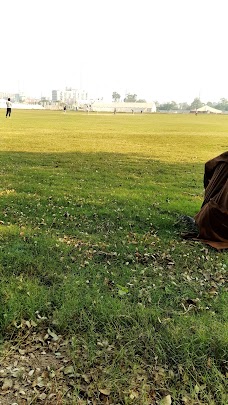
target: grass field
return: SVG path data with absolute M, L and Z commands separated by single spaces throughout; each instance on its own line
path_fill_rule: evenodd
M 54 360 L 42 378 L 55 382 L 55 391 L 51 391 L 50 385 L 36 385 L 32 376 L 26 382 L 25 397 L 20 392 L 7 370 L 0 377 L 0 382 L 12 381 L 17 402 L 6 389 L 0 394 L 0 404 L 33 404 L 41 402 L 47 404 L 164 404 L 212 404 L 225 405 L 228 401 L 226 393 L 228 330 L 226 276 L 228 263 L 227 251 L 218 252 L 200 243 L 182 240 L 180 234 L 184 228 L 178 221 L 181 214 L 194 215 L 200 208 L 203 196 L 203 175 L 205 162 L 228 149 L 228 116 L 162 115 L 122 115 L 70 113 L 42 111 L 14 111 L 9 120 L 0 109 L 0 173 L 1 177 L 0 198 L 0 333 L 2 344 L 2 368 L 25 361 L 30 349 L 36 345 L 33 352 L 48 343 L 54 357 L 58 359 L 58 367 Z M 66 355 L 69 369 L 59 369 Z

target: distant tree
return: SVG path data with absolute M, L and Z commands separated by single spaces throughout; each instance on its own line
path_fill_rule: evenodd
M 219 104 L 218 102 L 215 106 L 214 104 L 215 108 L 216 108 L 222 111 L 228 111 L 228 100 L 224 98 L 221 98 L 219 102 Z
M 135 101 L 138 103 L 146 103 L 146 100 L 144 99 L 139 99 Z
M 113 92 L 112 95 L 113 102 L 114 101 L 116 102 L 119 101 L 121 96 L 120 95 L 119 93 L 115 92 Z
M 197 109 L 203 106 L 203 104 L 199 98 L 195 98 L 191 104 L 190 107 L 192 110 Z
M 190 106 L 187 102 L 183 102 L 179 104 L 179 108 L 182 110 L 190 110 Z
M 165 104 L 160 104 L 158 107 L 158 109 L 162 111 L 166 111 L 177 110 L 178 108 L 178 106 L 176 102 L 174 101 L 170 101 L 172 102 L 163 103 Z
M 227 105 L 228 104 L 228 100 L 225 98 L 221 98 L 220 101 L 222 104 Z
M 207 106 L 214 107 L 214 103 L 213 103 L 209 101 L 206 103 Z
M 172 104 L 170 103 L 162 103 L 164 104 L 160 104 L 158 107 L 159 110 L 164 111 L 170 111 L 172 106 Z
M 171 110 L 176 110 L 180 107 L 178 105 L 175 101 L 171 101 Z
M 124 102 L 136 102 L 137 98 L 137 95 L 136 94 L 132 94 L 128 93 L 124 99 Z

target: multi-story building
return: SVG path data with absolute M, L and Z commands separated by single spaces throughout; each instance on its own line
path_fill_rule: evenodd
M 52 102 L 57 103 L 55 102 L 60 102 L 65 103 L 69 105 L 75 105 L 83 101 L 84 102 L 88 101 L 88 93 L 83 90 L 68 88 L 67 86 L 65 90 L 52 90 Z
M 26 97 L 25 96 L 23 93 L 14 93 L 0 92 L 0 98 L 3 99 L 11 98 L 12 103 L 13 102 L 20 103 L 25 102 Z
M 15 99 L 15 94 L 11 93 L 4 92 L 0 92 L 0 98 L 3 99 L 11 98 L 12 101 L 16 100 Z
M 15 102 L 25 102 L 26 98 L 24 94 L 20 93 L 17 93 L 13 96 L 15 96 Z
M 57 102 L 64 101 L 63 98 L 62 91 L 58 90 L 52 90 L 52 100 L 53 102 Z

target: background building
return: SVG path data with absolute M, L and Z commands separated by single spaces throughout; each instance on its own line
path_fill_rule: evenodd
M 75 89 L 68 87 L 66 87 L 65 90 L 52 90 L 52 102 L 55 103 L 64 103 L 68 105 L 69 106 L 76 106 L 82 103 L 86 103 L 87 102 L 89 103 L 88 97 L 88 93 L 87 92 L 83 90 Z

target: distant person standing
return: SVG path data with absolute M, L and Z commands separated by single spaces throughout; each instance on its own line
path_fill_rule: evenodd
M 66 106 L 64 106 L 64 113 L 66 113 Z
M 10 117 L 11 116 L 11 112 L 12 104 L 10 100 L 10 98 L 8 98 L 8 100 L 6 102 L 7 107 L 6 112 L 6 119 L 8 115 Z

